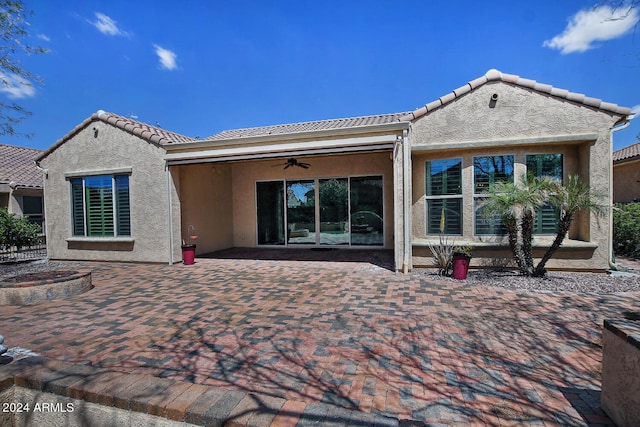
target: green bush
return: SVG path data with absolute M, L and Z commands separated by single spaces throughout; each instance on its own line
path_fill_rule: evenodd
M 640 203 L 631 203 L 629 204 L 616 204 L 613 215 L 614 223 L 613 230 L 614 250 L 617 255 L 622 255 L 640 259 Z
M 8 250 L 15 247 L 19 249 L 23 247 L 32 245 L 37 243 L 41 229 L 39 225 L 32 223 L 25 217 L 19 217 L 14 214 L 9 214 L 6 208 L 0 208 L 0 249 Z

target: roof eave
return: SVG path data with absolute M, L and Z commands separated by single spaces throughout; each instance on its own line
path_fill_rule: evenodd
M 381 133 L 405 130 L 409 128 L 411 124 L 409 121 L 395 121 L 390 123 L 352 127 L 288 133 L 223 139 L 208 139 L 190 142 L 162 145 L 168 151 L 178 151 L 182 149 L 189 149 L 235 145 L 254 145 L 273 142 L 334 137 L 349 135 L 357 135 L 371 133 Z
M 161 135 L 154 133 L 135 125 L 135 121 L 119 124 L 122 117 L 108 113 L 102 110 L 98 110 L 57 141 L 34 160 L 39 167 L 40 162 L 51 153 L 82 130 L 94 122 L 99 120 L 108 125 L 113 126 L 140 138 L 158 147 L 163 148 L 174 142 Z
M 16 184 L 18 185 L 14 185 L 13 188 L 15 190 L 43 190 L 43 186 L 30 185 L 20 184 Z
M 620 116 L 620 119 L 616 122 L 614 126 L 625 122 L 632 113 L 630 108 L 626 107 L 622 107 L 612 103 L 604 102 L 595 98 L 589 98 L 582 94 L 574 93 L 564 89 L 556 88 L 550 85 L 537 82 L 533 80 L 522 78 L 516 75 L 503 73 L 494 69 L 490 69 L 484 76 L 480 77 L 429 103 L 422 107 L 415 110 L 400 118 L 400 120 L 406 120 L 413 121 L 438 109 L 448 104 L 458 98 L 468 93 L 489 82 L 501 82 L 520 87 L 580 105 L 615 115 Z
M 629 163 L 640 162 L 640 155 L 637 155 L 628 157 L 620 159 L 614 160 L 613 159 L 613 164 L 616 165 L 625 164 Z

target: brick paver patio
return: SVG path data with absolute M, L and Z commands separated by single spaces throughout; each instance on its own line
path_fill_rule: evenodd
M 232 259 L 198 259 L 194 266 L 103 263 L 85 263 L 82 267 L 92 269 L 94 289 L 71 299 L 24 307 L 1 307 L 0 330 L 8 347 L 24 347 L 55 359 L 77 362 L 89 361 L 95 366 L 253 392 L 309 403 L 323 403 L 366 412 L 376 412 L 408 420 L 449 425 L 598 425 L 611 423 L 599 407 L 602 319 L 622 317 L 626 311 L 639 311 L 638 294 L 586 295 L 516 292 L 486 287 L 471 287 L 426 276 L 395 274 L 377 263 Z

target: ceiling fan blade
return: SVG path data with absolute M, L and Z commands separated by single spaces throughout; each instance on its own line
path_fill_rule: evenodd
M 297 165 L 305 169 L 308 169 L 309 168 L 309 164 L 303 163 L 298 163 Z

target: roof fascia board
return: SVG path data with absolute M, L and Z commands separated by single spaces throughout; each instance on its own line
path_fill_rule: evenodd
M 639 162 L 640 162 L 640 155 L 637 155 L 632 157 L 628 157 L 624 159 L 616 160 L 613 161 L 614 166 L 623 165 Z
M 44 188 L 42 186 L 32 185 L 17 184 L 12 187 L 15 190 L 22 189 L 20 190 L 31 189 L 40 189 Z
M 205 147 L 201 150 L 194 150 L 182 152 L 167 152 L 164 159 L 170 162 L 180 160 L 184 160 L 227 157 L 234 156 L 250 156 L 265 157 L 265 155 L 277 153 L 278 156 L 287 155 L 291 152 L 307 152 L 313 150 L 328 150 L 332 149 L 343 150 L 347 150 L 351 147 L 360 147 L 364 149 L 371 149 L 378 145 L 383 145 L 395 143 L 398 135 L 392 134 L 384 135 L 361 137 L 301 142 L 298 141 L 289 143 L 272 144 L 268 144 L 260 146 L 220 147 Z
M 555 135 L 556 136 L 536 137 L 523 138 L 501 139 L 487 140 L 467 141 L 451 143 L 435 143 L 426 145 L 412 146 L 412 151 L 418 152 L 423 151 L 449 150 L 454 149 L 467 149 L 493 147 L 517 146 L 552 143 L 576 143 L 597 141 L 599 135 L 595 133 L 585 133 L 583 134 Z
M 175 151 L 200 148 L 216 148 L 220 146 L 237 145 L 255 145 L 272 142 L 333 137 L 399 131 L 409 129 L 411 124 L 408 120 L 389 123 L 365 126 L 323 130 L 258 136 L 252 137 L 247 137 L 219 140 L 204 140 L 185 143 L 173 144 L 167 144 L 163 146 L 167 151 Z
M 283 152 L 275 152 L 273 153 L 250 154 L 244 155 L 233 155 L 221 157 L 197 158 L 167 161 L 168 166 L 173 166 L 204 163 L 216 163 L 253 160 L 263 160 L 283 157 Z M 310 156 L 337 154 L 348 154 L 362 152 L 369 152 L 389 150 L 393 150 L 394 143 L 385 144 L 370 146 L 344 147 L 329 149 L 302 150 L 298 151 L 287 151 L 286 157 Z

